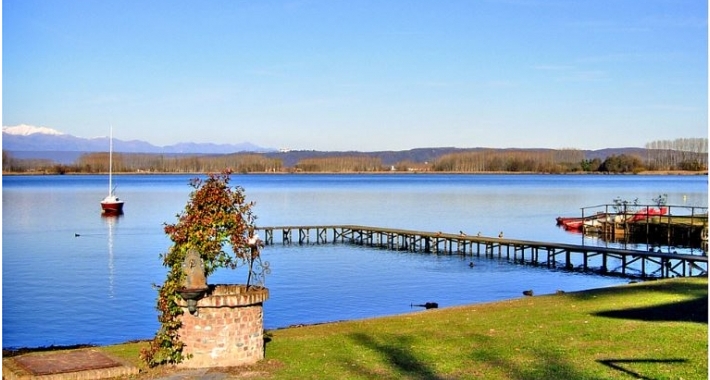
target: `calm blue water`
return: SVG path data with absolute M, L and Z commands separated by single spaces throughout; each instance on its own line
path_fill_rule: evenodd
M 2 195 L 2 297 L 3 347 L 29 347 L 86 343 L 107 344 L 152 337 L 158 326 L 153 283 L 162 283 L 166 272 L 159 257 L 171 244 L 162 229 L 164 223 L 174 223 L 188 200 L 190 175 L 116 175 L 117 194 L 126 201 L 125 214 L 118 218 L 101 217 L 99 203 L 107 191 L 107 176 L 3 176 Z M 232 184 L 244 187 L 248 200 L 254 200 L 258 226 L 353 224 L 431 231 L 478 233 L 496 237 L 501 230 L 509 238 L 583 244 L 611 244 L 565 232 L 555 225 L 557 215 L 579 215 L 581 207 L 609 203 L 616 197 L 648 203 L 660 194 L 668 194 L 669 205 L 708 206 L 708 185 L 706 176 L 621 176 L 357 174 L 353 175 L 233 175 Z M 522 290 L 533 288 L 537 294 L 587 289 L 625 283 L 624 279 L 559 272 L 519 266 L 502 261 L 406 253 L 330 244 L 317 246 L 267 246 L 262 256 L 271 263 L 272 274 L 266 280 L 272 296 L 265 304 L 265 328 L 406 313 L 418 310 L 411 303 L 438 302 L 441 307 L 520 297 Z M 244 283 L 245 273 L 223 270 L 208 279 L 210 283 Z

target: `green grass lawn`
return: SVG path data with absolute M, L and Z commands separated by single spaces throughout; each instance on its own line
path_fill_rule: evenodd
M 228 369 L 230 374 L 276 379 L 525 379 L 707 379 L 708 372 L 708 279 L 704 277 L 653 281 L 581 292 L 519 298 L 514 300 L 458 307 L 425 310 L 397 316 L 317 325 L 267 331 L 266 359 L 255 366 Z M 147 343 L 139 342 L 103 348 L 109 352 L 137 363 L 138 350 Z M 164 376 L 171 368 L 147 369 L 142 365 L 141 379 Z

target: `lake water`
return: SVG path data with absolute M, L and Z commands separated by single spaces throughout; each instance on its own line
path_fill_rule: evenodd
M 152 337 L 158 327 L 154 285 L 163 282 L 166 272 L 159 257 L 170 245 L 162 224 L 175 222 L 188 200 L 190 175 L 116 175 L 117 194 L 126 201 L 125 214 L 117 218 L 101 217 L 99 203 L 107 191 L 107 176 L 3 176 L 2 203 L 2 318 L 3 348 L 80 344 L 109 344 Z M 354 224 L 405 229 L 498 236 L 502 230 L 507 238 L 605 246 L 614 244 L 569 233 L 555 226 L 557 215 L 579 215 L 581 207 L 611 203 L 616 197 L 648 204 L 660 194 L 668 194 L 668 205 L 708 206 L 707 176 L 656 176 L 355 174 L 351 175 L 232 175 L 232 184 L 244 187 L 247 199 L 256 202 L 257 226 Z M 625 279 L 520 266 L 504 260 L 396 252 L 345 245 L 276 246 L 267 246 L 262 253 L 273 271 L 265 280 L 271 296 L 265 303 L 265 328 L 408 313 L 419 310 L 410 304 L 437 302 L 442 307 L 521 297 L 522 291 L 531 288 L 538 294 L 588 289 L 626 283 Z M 244 283 L 246 275 L 239 271 L 220 270 L 208 279 L 209 283 Z

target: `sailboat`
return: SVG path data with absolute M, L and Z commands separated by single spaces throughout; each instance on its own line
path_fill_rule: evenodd
M 102 213 L 109 215 L 118 215 L 123 213 L 124 201 L 120 200 L 114 193 L 115 188 L 113 187 L 112 178 L 112 160 L 113 144 L 112 129 L 111 127 L 109 142 L 110 140 L 109 163 L 109 190 L 108 194 L 101 202 Z

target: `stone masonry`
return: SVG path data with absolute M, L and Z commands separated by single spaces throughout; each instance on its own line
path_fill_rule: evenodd
M 239 366 L 256 363 L 264 358 L 263 313 L 263 303 L 268 297 L 268 289 L 259 287 L 251 287 L 248 292 L 245 285 L 212 285 L 209 292 L 197 302 L 197 309 L 194 315 L 189 312 L 185 301 L 180 301 L 183 308 L 182 326 L 179 332 L 181 340 L 185 343 L 184 354 L 192 356 L 179 365 L 182 367 L 191 368 Z

